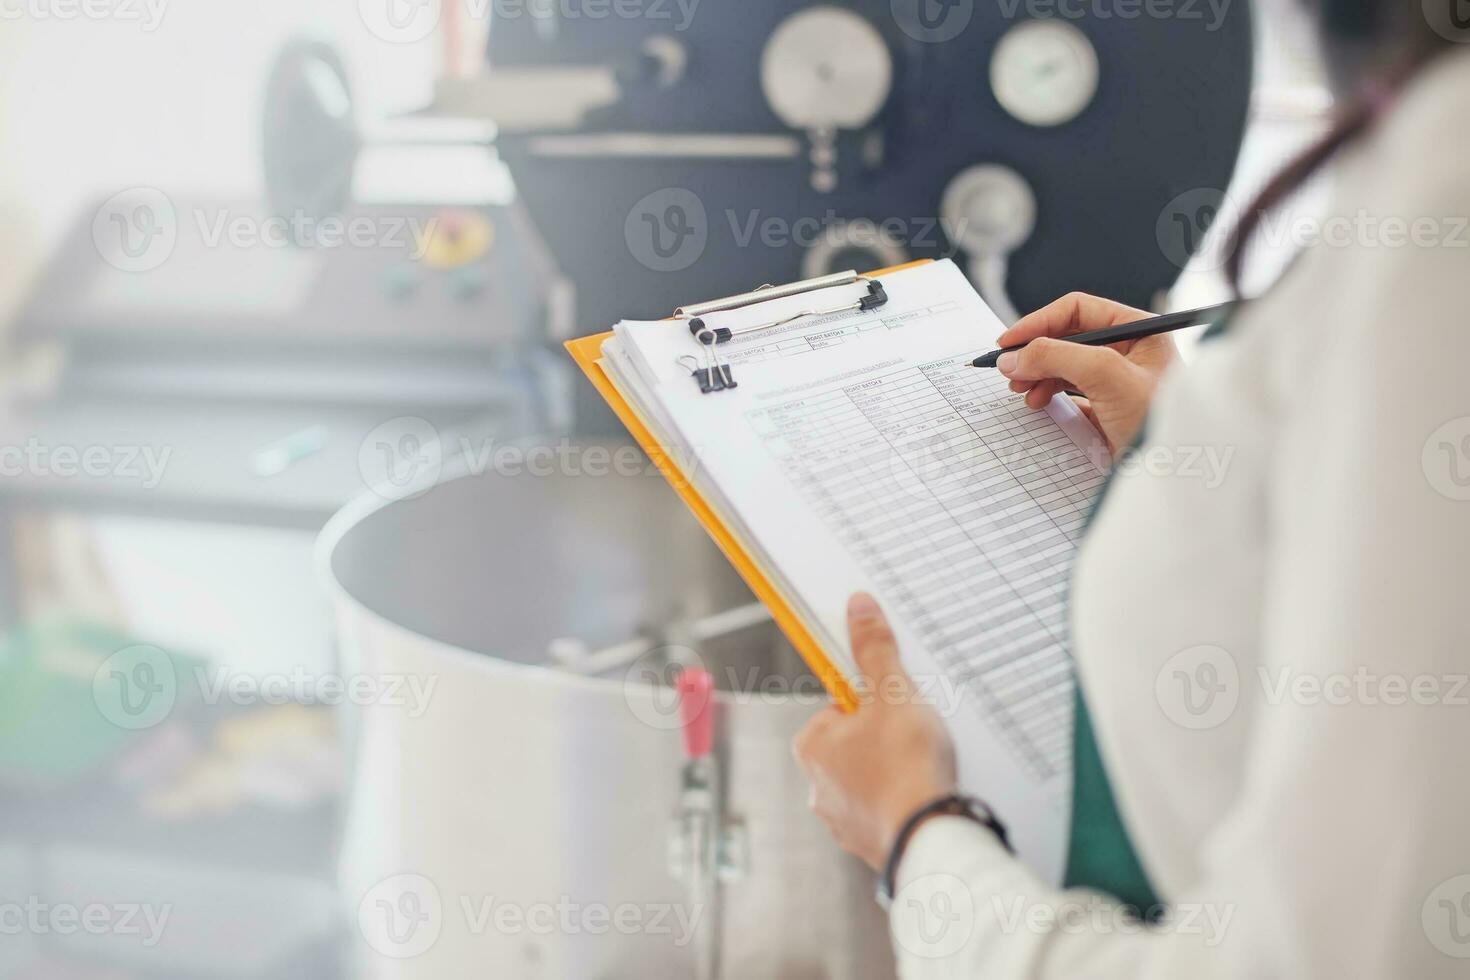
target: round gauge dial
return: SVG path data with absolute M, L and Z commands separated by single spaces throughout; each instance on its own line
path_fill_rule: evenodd
M 816 6 L 794 14 L 782 22 L 767 41 L 761 58 L 760 75 L 763 92 L 772 110 L 786 125 L 799 129 L 857 129 L 869 123 L 887 101 L 892 81 L 892 60 L 886 44 L 874 25 L 855 12 L 834 6 Z
M 1028 20 L 1014 28 L 1003 37 L 995 49 L 990 68 L 992 90 L 1001 106 L 1017 120 L 1036 127 L 1058 126 L 1076 119 L 1091 103 L 1098 90 L 1100 75 L 1098 58 L 1093 44 L 1079 28 L 1063 19 Z

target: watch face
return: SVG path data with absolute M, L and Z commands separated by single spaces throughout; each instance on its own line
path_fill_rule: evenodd
M 1063 20 L 1048 19 L 1027 21 L 1015 27 L 1002 38 L 995 50 L 991 64 L 991 85 L 998 102 L 1016 119 L 1031 126 L 1046 127 L 1062 125 L 1078 117 L 1093 100 L 1099 86 L 1099 62 L 1093 44 L 1079 28 Z

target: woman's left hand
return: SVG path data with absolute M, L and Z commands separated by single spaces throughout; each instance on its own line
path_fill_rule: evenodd
M 812 807 L 843 848 L 880 871 L 901 824 L 925 804 L 956 790 L 955 748 L 937 712 L 920 698 L 910 678 L 901 665 L 894 635 L 875 600 L 861 592 L 851 598 L 847 613 L 852 648 L 862 679 L 859 708 L 848 715 L 831 706 L 811 720 L 794 740 L 794 755 L 812 781 Z

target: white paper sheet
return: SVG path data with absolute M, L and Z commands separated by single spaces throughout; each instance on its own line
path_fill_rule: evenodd
M 956 735 L 963 788 L 989 801 L 1009 823 L 1017 849 L 1038 871 L 1057 881 L 1064 862 L 1071 772 L 1072 674 L 1066 643 L 1065 602 L 1071 560 L 1106 461 L 1106 450 L 1070 400 L 1060 397 L 1047 412 L 1030 412 L 997 372 L 969 367 L 969 359 L 991 348 L 1002 327 L 954 265 L 944 261 L 884 277 L 890 300 L 880 311 L 813 318 L 725 346 L 740 386 L 704 395 L 677 358 L 703 352 L 682 326 L 666 322 L 621 324 L 604 350 L 613 376 L 683 461 L 699 490 L 728 518 L 842 670 L 855 674 L 845 630 L 845 601 L 854 590 L 869 590 L 879 599 L 898 633 L 905 664 Z

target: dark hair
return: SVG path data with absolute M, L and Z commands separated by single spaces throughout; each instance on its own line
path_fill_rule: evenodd
M 1344 149 L 1366 134 L 1389 107 L 1398 93 L 1434 61 L 1457 45 L 1452 39 L 1436 31 L 1426 15 L 1428 6 L 1411 0 L 1319 0 L 1320 13 L 1327 58 L 1339 80 L 1355 85 L 1356 91 L 1338 111 L 1334 125 L 1324 137 L 1271 180 L 1242 215 L 1228 239 L 1226 273 L 1237 294 L 1250 241 L 1267 215 L 1285 202 Z M 1446 23 L 1451 23 L 1448 10 L 1461 0 L 1434 0 L 1446 8 Z

